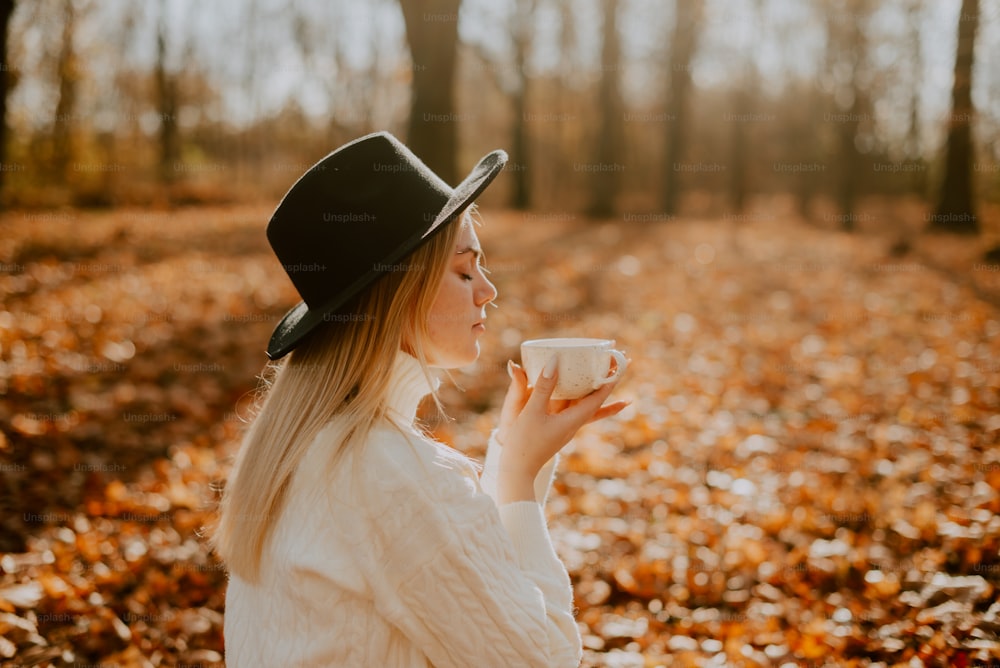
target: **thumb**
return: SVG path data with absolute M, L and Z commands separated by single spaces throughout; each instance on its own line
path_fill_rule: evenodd
M 533 389 L 526 406 L 543 413 L 547 412 L 547 407 L 557 383 L 558 377 L 558 355 L 553 355 L 546 363 L 536 381 Z

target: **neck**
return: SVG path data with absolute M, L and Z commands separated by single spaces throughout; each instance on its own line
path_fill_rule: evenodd
M 423 397 L 432 392 L 439 384 L 438 379 L 433 379 L 433 387 L 429 383 L 417 359 L 405 351 L 399 351 L 396 355 L 389 391 L 386 402 L 389 411 L 407 424 L 412 424 L 415 419 L 418 406 Z

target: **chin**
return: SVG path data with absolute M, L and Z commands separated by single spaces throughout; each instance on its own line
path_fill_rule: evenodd
M 435 355 L 429 362 L 432 367 L 444 369 L 455 369 L 471 365 L 477 361 L 480 355 L 480 349 L 479 342 L 475 341 L 469 349 L 460 351 L 455 350 L 446 355 Z
M 474 344 L 473 349 L 464 355 L 456 356 L 457 359 L 452 368 L 458 368 L 468 366 L 474 364 L 478 359 L 480 355 L 480 350 L 478 342 Z

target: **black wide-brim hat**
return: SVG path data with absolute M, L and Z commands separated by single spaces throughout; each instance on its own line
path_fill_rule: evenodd
M 359 138 L 333 151 L 303 174 L 280 201 L 267 226 L 268 241 L 303 301 L 292 308 L 277 325 L 268 344 L 267 355 L 271 360 L 285 356 L 322 322 L 352 316 L 337 312 L 387 271 L 396 270 L 398 263 L 451 221 L 455 220 L 487 187 L 507 163 L 507 154 L 499 149 L 483 157 L 469 175 L 453 189 L 396 138 L 385 131 Z

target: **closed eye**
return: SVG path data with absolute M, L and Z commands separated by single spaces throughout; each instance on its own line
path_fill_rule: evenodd
M 477 254 L 476 261 L 470 265 L 484 275 L 490 273 L 482 263 L 482 256 Z M 468 281 L 474 280 L 474 276 L 469 273 L 460 271 L 459 274 L 462 279 Z

